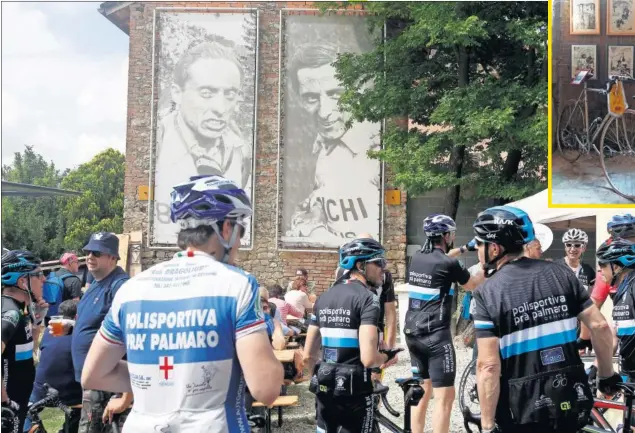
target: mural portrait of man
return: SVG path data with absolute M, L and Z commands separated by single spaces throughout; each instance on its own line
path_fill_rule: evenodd
M 295 55 L 290 59 L 287 74 L 290 90 L 313 127 L 313 133 L 308 136 L 311 143 L 303 149 L 311 153 L 315 173 L 313 177 L 293 178 L 293 182 L 311 183 L 308 196 L 301 197 L 288 223 L 283 242 L 292 242 L 291 237 L 299 243 L 325 247 L 338 247 L 346 238 L 354 238 L 358 233 L 369 232 L 378 235 L 379 221 L 379 208 L 380 170 L 379 161 L 368 159 L 367 150 L 379 148 L 379 124 L 354 122 L 351 128 L 347 129 L 346 124 L 350 119 L 350 115 L 341 109 L 338 103 L 344 89 L 337 78 L 334 63 L 340 53 L 360 51 L 345 42 L 318 41 L 301 45 L 295 51 Z
M 253 142 L 253 117 L 247 117 L 248 124 L 239 116 L 244 108 L 245 95 L 254 92 L 253 78 L 248 84 L 246 75 L 250 66 L 255 69 L 255 65 L 246 65 L 243 47 L 226 37 L 211 33 L 190 41 L 183 37 L 187 47 L 177 59 L 172 70 L 171 81 L 164 86 L 164 99 L 170 99 L 170 108 L 160 118 L 157 127 L 154 193 L 157 200 L 154 233 L 155 241 L 162 243 L 174 243 L 177 226 L 165 220 L 165 211 L 161 216 L 161 202 L 167 204 L 173 186 L 187 180 L 190 176 L 218 174 L 232 180 L 249 193 L 251 189 Z M 213 15 L 207 14 L 213 20 Z

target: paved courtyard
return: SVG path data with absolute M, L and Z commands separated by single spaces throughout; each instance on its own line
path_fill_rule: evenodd
M 604 174 L 598 155 L 583 155 L 573 164 L 561 157 L 558 153 L 554 152 L 552 162 L 552 200 L 554 204 L 632 204 L 634 203 L 607 189 L 609 185 Z M 613 158 L 610 162 L 609 170 L 617 175 L 617 187 L 624 191 L 635 195 L 635 160 L 631 158 L 620 160 Z

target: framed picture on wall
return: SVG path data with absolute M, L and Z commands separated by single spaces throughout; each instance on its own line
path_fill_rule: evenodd
M 600 5 L 599 0 L 570 0 L 570 34 L 585 35 L 600 35 Z
M 625 35 L 635 35 L 635 0 L 608 0 L 607 5 L 607 34 L 616 36 Z
M 608 76 L 610 80 L 614 75 L 628 76 L 633 76 L 634 56 L 634 46 L 616 46 L 610 45 L 608 48 Z
M 578 73 L 582 70 L 588 70 L 597 78 L 597 45 L 572 45 L 571 58 L 571 78 L 575 78 Z

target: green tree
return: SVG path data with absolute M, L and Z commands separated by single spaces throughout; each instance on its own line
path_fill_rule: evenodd
M 345 90 L 339 103 L 353 115 L 354 120 L 380 121 L 384 119 L 407 118 L 420 125 L 443 125 L 443 131 L 431 133 L 416 127 L 406 131 L 389 121 L 383 136 L 383 149 L 369 154 L 388 163 L 398 182 L 413 196 L 437 188 L 447 188 L 445 212 L 455 217 L 462 185 L 474 185 L 476 197 L 498 198 L 501 203 L 522 198 L 545 187 L 541 172 L 545 170 L 547 147 L 547 35 L 546 28 L 548 9 L 546 4 L 539 2 L 383 2 L 364 4 L 371 13 L 370 25 L 387 27 L 386 41 L 369 54 L 343 54 L 335 65 Z
M 9 249 L 28 249 L 45 260 L 54 259 L 62 247 L 62 239 L 59 235 L 60 222 L 59 215 L 60 208 L 63 203 L 61 197 L 2 197 L 2 246 Z M 2 179 L 6 181 L 52 187 L 58 187 L 63 176 L 52 162 L 46 162 L 43 157 L 35 152 L 32 146 L 26 146 L 24 152 L 15 152 L 13 164 L 2 166 Z
M 123 232 L 123 217 L 125 157 L 122 153 L 114 149 L 107 149 L 97 155 L 90 161 L 81 165 L 67 174 L 61 184 L 63 188 L 82 192 L 82 196 L 67 198 L 62 213 L 62 217 L 64 229 L 64 242 L 65 248 L 78 250 L 84 246 L 90 234 L 100 230 L 118 233 Z

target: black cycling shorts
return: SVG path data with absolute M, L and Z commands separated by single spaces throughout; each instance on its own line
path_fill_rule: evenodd
M 433 388 L 449 387 L 454 386 L 456 374 L 456 359 L 450 329 L 440 329 L 429 334 L 418 336 L 406 336 L 406 341 L 410 354 L 413 377 L 424 379 L 431 379 Z
M 371 433 L 372 431 L 374 416 L 374 399 L 372 395 L 348 397 L 333 397 L 328 395 L 318 394 L 316 397 L 317 433 Z

